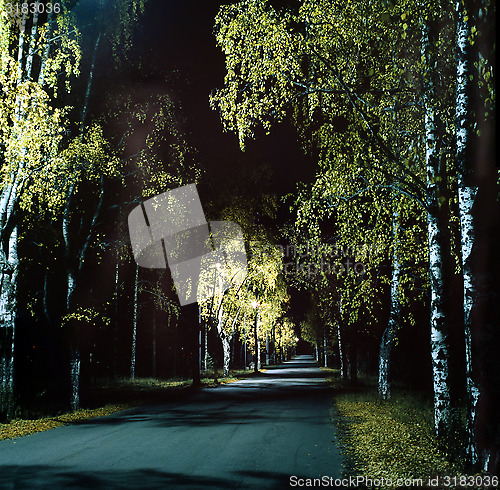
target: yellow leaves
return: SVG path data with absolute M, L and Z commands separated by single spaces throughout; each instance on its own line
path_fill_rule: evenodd
M 0 424 L 1 431 L 0 434 L 0 440 L 7 439 L 11 439 L 45 431 L 71 423 L 97 417 L 109 415 L 117 411 L 123 410 L 131 406 L 128 404 L 110 404 L 103 407 L 95 409 L 81 409 L 71 413 L 64 414 L 54 417 L 47 417 L 35 419 L 17 419 L 5 424 Z
M 109 317 L 104 316 L 94 308 L 87 308 L 79 307 L 77 310 L 64 316 L 61 321 L 61 326 L 64 326 L 72 322 L 76 322 L 81 323 L 85 325 L 91 326 L 104 325 L 109 326 L 111 321 Z
M 385 402 L 376 399 L 376 395 L 367 393 L 362 395 L 350 394 L 340 395 L 335 398 L 336 408 L 349 424 L 343 434 L 345 442 L 361 465 L 360 472 L 370 479 L 383 478 L 395 481 L 399 478 L 426 478 L 433 474 L 456 474 L 457 470 L 438 449 L 433 433 L 432 412 L 419 400 L 405 393 L 405 397 L 395 395 L 392 400 Z

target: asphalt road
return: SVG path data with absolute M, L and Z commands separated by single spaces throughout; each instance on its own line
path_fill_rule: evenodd
M 78 488 L 126 489 L 133 488 L 183 489 L 208 488 L 220 489 L 235 488 L 283 489 L 290 488 L 290 477 L 317 478 L 326 475 L 338 479 L 341 475 L 341 463 L 335 431 L 330 420 L 331 397 L 321 372 L 310 356 L 300 356 L 282 365 L 270 369 L 261 376 L 211 389 L 204 389 L 186 399 L 168 404 L 138 408 L 13 440 L 0 441 L 0 489 L 55 489 Z

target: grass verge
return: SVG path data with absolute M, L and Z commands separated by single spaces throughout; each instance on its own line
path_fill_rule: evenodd
M 16 419 L 9 422 L 0 424 L 0 440 L 6 439 L 10 439 L 45 431 L 74 422 L 85 420 L 91 418 L 109 415 L 115 412 L 129 408 L 134 405 L 125 403 L 116 405 L 108 405 L 95 409 L 82 409 L 72 412 L 50 417 L 42 417 L 35 419 Z
M 334 390 L 334 404 L 331 417 L 337 422 L 341 441 L 346 449 L 345 453 L 347 472 L 352 475 L 361 475 L 372 480 L 382 479 L 394 481 L 422 478 L 426 483 L 430 477 L 447 475 L 456 476 L 463 474 L 459 463 L 451 462 L 439 448 L 433 433 L 433 411 L 431 402 L 421 395 L 395 388 L 390 401 L 379 400 L 376 388 L 376 379 L 372 377 L 362 377 L 358 386 L 350 387 L 342 383 L 337 370 L 324 369 Z M 398 487 L 380 486 L 381 489 Z
M 39 409 L 40 416 L 29 418 L 18 418 L 6 423 L 0 423 L 0 440 L 15 438 L 40 432 L 92 418 L 109 415 L 115 412 L 143 404 L 165 402 L 187 394 L 191 391 L 192 380 L 174 379 L 163 380 L 151 378 L 124 379 L 101 381 L 91 388 L 86 390 L 87 408 L 71 412 L 48 416 L 42 415 L 44 409 Z M 235 370 L 230 372 L 228 377 L 218 378 L 216 383 L 213 378 L 213 373 L 207 372 L 202 379 L 202 387 L 210 388 L 254 376 L 253 371 Z

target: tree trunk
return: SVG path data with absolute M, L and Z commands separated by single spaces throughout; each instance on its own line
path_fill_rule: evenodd
M 437 91 L 439 78 L 437 44 L 436 21 L 428 20 L 424 25 L 422 31 L 422 55 L 425 63 L 424 82 L 425 128 L 427 180 L 427 196 L 426 200 L 429 255 L 429 266 L 431 297 L 431 349 L 434 395 L 434 419 L 435 431 L 439 441 L 445 442 L 450 439 L 452 428 L 451 399 L 449 373 L 449 327 L 444 308 L 444 279 L 443 268 L 444 260 L 442 243 L 443 237 L 439 217 L 442 195 L 441 191 L 443 172 L 445 164 L 442 149 L 442 141 L 444 137 L 443 124 L 438 113 L 437 104 Z
M 139 270 L 139 266 L 136 264 L 135 278 L 134 283 L 134 290 L 133 313 L 132 335 L 131 352 L 130 376 L 131 380 L 135 378 L 136 358 L 136 342 L 137 334 L 138 312 L 138 286 Z
M 390 386 L 390 368 L 391 356 L 396 332 L 399 327 L 400 317 L 400 306 L 398 294 L 400 275 L 400 266 L 396 244 L 398 220 L 398 213 L 394 210 L 392 218 L 392 230 L 394 248 L 392 255 L 392 269 L 391 290 L 390 294 L 391 302 L 390 314 L 388 324 L 383 333 L 380 347 L 379 360 L 378 392 L 381 399 L 387 400 L 391 397 Z
M 80 380 L 81 366 L 80 353 L 78 347 L 74 347 L 71 349 L 70 368 L 71 390 L 71 409 L 74 411 L 79 408 L 80 398 Z
M 325 326 L 323 342 L 324 361 L 324 366 L 325 368 L 328 367 L 327 356 L 327 339 L 326 328 Z
M 27 149 L 23 147 L 20 151 L 17 167 L 11 170 L 5 186 L 0 195 L 0 414 L 10 419 L 14 414 L 14 373 L 15 333 L 17 310 L 17 278 L 19 265 L 18 250 L 18 228 L 15 215 L 15 210 L 19 197 L 19 187 L 23 180 L 22 174 L 25 164 L 24 160 Z M 16 85 L 19 86 L 23 80 L 23 66 L 25 35 L 25 28 L 27 15 L 23 14 L 18 43 L 18 52 L 17 56 L 18 66 Z M 21 97 L 18 92 L 15 103 L 13 139 L 15 136 L 15 130 L 22 118 L 21 109 Z
M 31 31 L 30 44 L 27 58 L 25 72 L 26 70 L 26 77 L 28 80 L 31 79 L 32 73 L 33 61 L 35 50 L 37 34 L 38 24 L 38 19 L 39 15 L 38 10 L 39 0 L 36 0 L 34 6 L 35 11 L 33 14 L 32 27 Z
M 0 380 L 0 417 L 3 416 L 8 419 L 13 418 L 15 409 L 14 398 L 14 368 L 16 313 L 17 313 L 17 282 L 18 266 L 17 243 L 17 225 L 12 231 L 4 250 L 0 251 L 2 261 L 1 265 L 3 270 L 0 276 Z
M 457 1 L 458 14 L 457 35 L 457 82 L 456 105 L 456 130 L 459 208 L 461 229 L 461 243 L 462 267 L 464 290 L 464 322 L 466 369 L 466 385 L 468 398 L 467 417 L 467 455 L 470 465 L 475 468 L 478 464 L 479 458 L 474 435 L 474 426 L 477 404 L 479 397 L 479 388 L 474 378 L 472 366 L 472 344 L 471 313 L 478 299 L 476 294 L 475 281 L 472 265 L 472 253 L 475 237 L 474 221 L 472 211 L 477 191 L 477 187 L 471 185 L 472 164 L 469 160 L 468 148 L 471 138 L 471 116 L 472 106 L 471 102 L 472 82 L 469 78 L 472 74 L 471 63 L 471 46 L 469 40 L 471 34 L 472 12 L 468 12 L 469 20 L 465 21 L 464 6 L 462 1 Z
M 43 55 L 41 56 L 39 76 L 38 77 L 38 84 L 43 87 L 45 80 L 45 71 L 46 65 L 50 52 L 50 42 L 47 41 L 44 48 Z M 47 21 L 47 36 L 48 41 L 51 38 L 54 24 L 53 19 L 53 10 L 48 14 Z
M 223 377 L 227 377 L 229 375 L 230 359 L 230 352 L 231 354 L 230 345 L 231 336 L 224 329 L 224 323 L 223 318 L 224 310 L 222 300 L 218 309 L 217 328 L 217 332 L 220 339 L 221 339 L 223 351 Z
M 185 331 L 187 332 L 188 337 L 188 341 L 190 345 L 190 350 L 192 353 L 191 360 L 192 380 L 192 384 L 195 388 L 201 386 L 200 366 L 199 359 L 199 350 L 200 346 L 199 339 L 199 333 L 200 329 L 198 311 L 198 303 L 191 303 L 193 304 L 186 305 L 182 307 L 182 314 L 184 318 Z
M 119 312 L 119 252 L 117 248 L 115 268 L 115 280 L 114 303 L 114 309 L 113 342 L 113 378 L 116 379 L 117 378 L 118 352 L 118 334 Z
M 77 264 L 73 265 L 72 249 L 70 247 L 70 231 L 71 207 L 73 195 L 76 185 L 72 182 L 69 187 L 64 210 L 62 224 L 63 239 L 65 246 L 65 252 L 67 268 L 66 274 L 67 278 L 66 307 L 66 313 L 70 313 L 77 284 L 77 274 L 81 271 L 87 251 L 98 216 L 102 207 L 104 192 L 104 178 L 101 174 L 100 185 L 100 196 L 88 232 L 80 249 L 77 254 Z M 70 355 L 71 406 L 74 411 L 79 408 L 80 369 L 81 363 L 78 344 L 77 331 L 74 331 L 75 337 L 71 340 Z M 80 133 L 82 136 L 85 127 L 88 110 L 89 99 L 93 80 L 96 59 L 100 38 L 100 33 L 96 40 L 87 84 L 85 97 L 81 115 L 81 124 Z
M 258 309 L 256 309 L 255 321 L 254 326 L 254 347 L 255 351 L 254 360 L 254 371 L 257 372 L 259 371 L 261 367 L 260 360 L 260 350 L 259 329 L 259 325 L 258 327 L 259 320 L 259 316 Z
M 265 346 L 266 352 L 265 361 L 266 365 L 269 365 L 269 340 L 268 331 L 266 331 L 265 342 Z
M 203 362 L 204 370 L 207 371 L 208 357 L 208 328 L 207 322 L 205 322 L 204 327 L 204 358 Z
M 246 312 L 244 313 L 243 322 L 244 342 L 244 369 L 246 372 L 247 366 L 247 340 L 246 321 Z
M 488 21 L 488 7 L 482 2 L 457 0 L 457 68 L 456 123 L 457 167 L 464 301 L 464 334 L 465 338 L 467 406 L 467 459 L 471 469 L 497 474 L 500 464 L 500 445 L 498 441 L 498 409 L 494 407 L 493 387 L 498 383 L 493 374 L 492 357 L 497 355 L 498 344 L 494 333 L 498 328 L 498 322 L 488 318 L 489 303 L 493 303 L 495 284 L 499 281 L 492 278 L 491 265 L 495 260 L 488 245 L 498 226 L 494 224 L 494 209 L 498 209 L 495 199 L 494 183 L 496 177 L 493 165 L 491 129 L 482 127 L 480 123 L 484 118 L 484 101 L 475 98 L 474 89 L 480 76 L 473 62 L 479 63 L 484 47 L 479 39 L 473 46 L 473 24 L 481 32 Z M 474 125 L 476 121 L 479 136 L 474 142 Z
M 343 380 L 347 379 L 347 363 L 346 356 L 344 352 L 344 341 L 342 333 L 342 329 L 339 321 L 337 325 L 337 331 L 339 351 L 340 369 L 340 375 Z
M 245 332 L 244 345 L 244 369 L 246 372 L 247 366 L 247 343 L 246 334 Z
M 221 338 L 222 342 L 223 350 L 223 376 L 226 377 L 229 375 L 230 359 L 230 338 L 227 334 L 223 333 Z

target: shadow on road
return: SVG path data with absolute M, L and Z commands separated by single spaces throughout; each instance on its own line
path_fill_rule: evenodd
M 240 488 L 273 489 L 290 488 L 290 476 L 309 478 L 323 475 L 340 476 L 342 465 L 335 432 L 331 426 L 331 391 L 323 373 L 309 357 L 271 368 L 258 377 L 195 392 L 182 399 L 161 404 L 142 406 L 109 416 L 84 421 L 14 441 L 3 441 L 0 445 L 0 488 L 32 490 L 36 488 L 65 489 L 77 488 L 88 489 L 170 488 L 213 489 Z
M 250 378 L 214 388 L 208 388 L 191 394 L 180 401 L 142 406 L 124 411 L 110 416 L 73 422 L 74 425 L 85 427 L 96 425 L 117 425 L 141 422 L 154 423 L 156 427 L 206 426 L 222 424 L 248 424 L 274 421 L 279 422 L 296 421 L 301 406 L 310 406 L 312 402 L 322 403 L 333 392 L 326 381 L 324 372 L 318 370 L 317 363 L 308 357 L 302 361 L 291 361 L 278 366 L 271 366 L 257 378 Z M 287 417 L 275 402 L 286 399 L 293 403 L 295 410 L 293 416 Z M 245 402 L 251 401 L 251 407 L 247 407 Z M 314 419 L 307 422 L 315 424 Z
M 192 476 L 180 473 L 161 471 L 146 468 L 132 471 L 97 471 L 93 473 L 73 471 L 70 467 L 55 469 L 42 466 L 10 465 L 12 466 L 0 466 L 0 488 L 30 489 L 35 488 L 49 488 L 53 490 L 78 488 L 83 489 L 99 489 L 106 490 L 146 488 L 143 483 L 147 482 L 147 489 L 155 489 L 184 488 L 195 489 L 224 489 L 235 488 L 235 481 L 231 479 L 200 476 Z M 287 488 L 290 475 L 278 472 L 262 471 L 235 471 L 234 474 L 244 477 L 247 483 L 237 488 L 262 488 L 273 490 Z M 297 478 L 307 478 L 298 474 Z
M 164 472 L 150 469 L 146 469 L 131 471 L 109 471 L 95 472 L 91 475 L 87 472 L 72 471 L 71 468 L 59 469 L 53 469 L 41 466 L 29 466 L 0 466 L 0 488 L 11 488 L 22 489 L 39 488 L 46 484 L 44 488 L 57 489 L 77 488 L 84 489 L 114 489 L 143 488 L 144 482 L 147 482 L 147 489 L 155 488 L 162 489 L 187 487 L 191 489 L 196 488 L 234 488 L 234 482 L 223 479 L 215 478 L 195 477 L 179 473 Z

